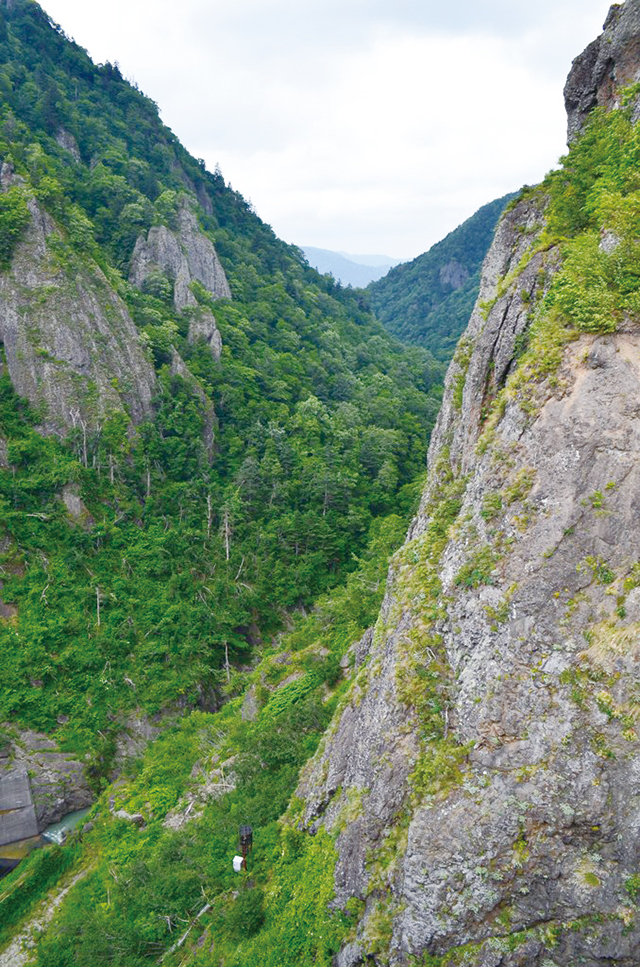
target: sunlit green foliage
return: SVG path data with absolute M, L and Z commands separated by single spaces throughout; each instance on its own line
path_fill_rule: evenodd
M 30 215 L 27 205 L 27 196 L 25 190 L 18 187 L 12 187 L 0 196 L 0 269 L 8 267 L 16 245 L 30 221 Z
M 15 927 L 32 907 L 34 901 L 40 898 L 78 859 L 80 852 L 79 844 L 75 841 L 64 848 L 54 845 L 33 851 L 15 870 L 0 882 L 0 951 L 11 938 Z
M 316 749 L 344 685 L 335 669 L 345 652 L 373 621 L 381 601 L 389 554 L 402 538 L 403 522 L 393 517 L 377 524 L 372 541 L 344 588 L 322 602 L 317 612 L 299 620 L 254 671 L 244 674 L 243 683 L 261 685 L 260 709 L 256 721 L 244 720 L 239 700 L 227 704 L 215 715 L 193 712 L 151 746 L 134 774 L 104 794 L 94 815 L 95 829 L 84 838 L 84 849 L 79 861 L 88 872 L 58 913 L 53 927 L 37 945 L 37 964 L 44 965 L 120 963 L 135 966 L 166 952 L 205 906 L 210 907 L 194 927 L 192 941 L 205 937 L 191 952 L 193 963 L 251 965 L 258 962 L 280 966 L 328 964 L 351 925 L 350 918 L 330 911 L 335 861 L 333 842 L 322 830 L 314 837 L 278 820 L 289 804 L 301 766 Z M 207 796 L 200 815 L 175 832 L 162 825 L 168 812 L 185 813 L 184 788 L 196 790 L 207 772 L 237 788 L 221 787 L 220 798 Z M 230 862 L 237 849 L 238 826 L 248 821 L 254 828 L 254 846 L 246 878 L 234 873 Z M 272 692 L 263 685 L 296 668 L 305 668 L 305 677 Z M 113 816 L 112 809 L 143 815 L 144 827 Z M 188 947 L 164 961 L 174 967 Z
M 640 150 L 640 133 L 632 121 L 632 105 L 638 94 L 637 86 L 627 90 L 623 99 L 627 106 L 614 111 L 597 110 L 593 112 L 585 130 L 572 146 L 560 170 L 549 175 L 543 186 L 550 198 L 544 244 L 560 241 L 564 257 L 562 269 L 555 278 L 546 299 L 547 307 L 556 309 L 567 324 L 585 332 L 613 332 L 627 317 L 636 318 L 640 313 L 640 245 L 637 228 L 640 211 L 640 186 L 637 163 Z
M 7 222 L 5 264 L 19 237 L 29 191 L 61 228 L 61 239 L 49 238 L 50 253 L 63 266 L 97 263 L 125 301 L 153 360 L 158 377 L 153 419 L 133 432 L 125 415 L 112 414 L 96 431 L 84 433 L 79 426 L 64 444 L 37 434 L 38 416 L 15 396 L 5 372 L 0 381 L 0 437 L 6 441 L 7 467 L 0 467 L 3 600 L 15 607 L 16 617 L 0 623 L 1 718 L 56 732 L 66 749 L 91 757 L 91 773 L 97 789 L 112 769 L 116 735 L 127 715 L 218 705 L 238 663 L 248 661 L 293 614 L 346 580 L 381 514 L 407 513 L 413 500 L 412 482 L 424 469 L 429 432 L 439 407 L 441 366 L 421 350 L 402 350 L 372 317 L 361 297 L 310 270 L 298 250 L 279 241 L 240 195 L 189 155 L 160 121 L 155 105 L 108 64 L 96 67 L 33 2 L 18 0 L 3 16 L 0 32 L 0 155 L 25 183 L 0 195 Z M 126 281 L 135 240 L 152 225 L 175 227 L 180 206 L 197 200 L 200 226 L 215 242 L 233 291 L 233 301 L 215 302 L 200 284 L 192 285 L 199 306 L 178 313 L 173 304 L 172 280 L 156 272 L 140 292 Z M 218 363 L 206 344 L 187 341 L 190 315 L 213 310 L 224 342 Z M 194 377 L 175 374 L 176 350 Z M 80 516 L 68 514 L 63 498 L 82 502 Z

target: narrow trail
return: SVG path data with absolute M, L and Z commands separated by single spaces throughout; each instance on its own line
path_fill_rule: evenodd
M 21 928 L 19 933 L 0 954 L 0 967 L 22 967 L 27 964 L 37 943 L 37 936 L 51 921 L 57 909 L 74 886 L 90 872 L 91 867 L 82 870 L 75 875 L 73 879 L 52 896 L 48 897 L 46 901 L 47 905 L 46 910 L 41 909 L 43 904 L 39 904 L 36 912 L 32 918 Z

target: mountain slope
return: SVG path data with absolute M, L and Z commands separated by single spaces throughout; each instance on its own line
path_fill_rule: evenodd
M 640 282 L 637 222 L 638 88 L 616 89 L 616 60 L 601 78 L 588 67 L 599 59 L 587 54 L 574 63 L 571 84 L 616 100 L 615 111 L 595 110 L 562 164 L 540 187 L 525 190 L 501 221 L 484 265 L 480 298 L 447 375 L 444 400 L 430 447 L 428 483 L 406 543 L 395 555 L 383 590 L 384 563 L 403 521 L 377 521 L 370 546 L 341 590 L 304 616 L 241 676 L 246 689 L 215 714 L 191 713 L 149 748 L 140 767 L 102 795 L 89 826 L 60 852 L 36 856 L 6 887 L 0 944 L 54 880 L 84 872 L 38 943 L 34 961 L 42 966 L 98 963 L 252 967 L 361 967 L 365 964 L 434 967 L 635 967 L 640 949 L 638 662 L 640 559 L 637 510 L 640 457 Z M 623 83 L 635 58 L 634 76 L 640 77 L 640 0 L 631 0 L 611 13 L 599 49 L 619 51 Z M 255 827 L 248 874 L 239 879 L 231 864 L 241 823 Z
M 106 781 L 130 739 L 155 734 L 162 716 L 196 706 L 216 709 L 235 667 L 288 621 L 288 616 L 347 578 L 376 518 L 413 501 L 412 481 L 423 469 L 428 435 L 439 406 L 441 366 L 426 353 L 405 350 L 391 340 L 356 296 L 309 269 L 296 248 L 283 244 L 224 180 L 191 157 L 159 119 L 156 106 L 108 64 L 97 66 L 30 0 L 5 0 L 0 6 L 0 159 L 0 486 L 2 574 L 0 612 L 1 721 L 49 733 L 86 764 L 96 791 Z
M 371 282 L 380 278 L 388 272 L 390 268 L 399 263 L 382 257 L 378 262 L 375 256 L 368 257 L 366 263 L 358 261 L 358 257 L 350 257 L 344 254 L 328 250 L 305 246 L 302 250 L 310 264 L 321 273 L 329 273 L 342 284 L 365 288 Z
M 388 331 L 406 343 L 425 347 L 439 359 L 447 363 L 453 354 L 457 342 L 467 323 L 478 293 L 482 263 L 491 242 L 497 222 L 505 207 L 515 196 L 509 194 L 482 207 L 474 215 L 425 253 L 412 261 L 393 268 L 385 277 L 367 287 L 371 303 L 378 317 Z

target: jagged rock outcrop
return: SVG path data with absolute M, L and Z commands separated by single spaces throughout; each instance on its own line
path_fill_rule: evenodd
M 208 345 L 212 354 L 216 360 L 219 360 L 222 352 L 222 339 L 213 314 L 206 308 L 200 307 L 197 311 L 193 313 L 189 321 L 188 336 L 188 341 L 192 344 L 202 339 Z
M 458 260 L 453 259 L 440 269 L 439 276 L 440 284 L 449 286 L 454 292 L 462 287 L 469 277 L 469 272 Z
M 28 203 L 31 221 L 14 255 L 10 270 L 0 274 L 0 344 L 4 345 L 10 378 L 17 392 L 35 406 L 43 408 L 41 424 L 44 431 L 64 433 L 79 422 L 93 430 L 107 416 L 125 409 L 135 424 L 149 415 L 155 386 L 155 375 L 126 307 L 97 266 L 79 258 L 64 246 L 64 253 L 52 249 L 61 239 L 53 220 L 32 197 Z M 16 181 L 5 164 L 2 173 L 2 184 L 6 188 Z
M 177 212 L 177 226 L 175 231 L 163 225 L 152 227 L 147 235 L 138 238 L 131 261 L 130 280 L 135 286 L 142 287 L 152 274 L 160 272 L 170 280 L 173 286 L 173 301 L 177 310 L 190 309 L 196 310 L 198 303 L 191 289 L 191 282 L 198 281 L 215 298 L 232 298 L 227 279 L 212 242 L 200 229 L 195 215 L 185 199 Z M 189 340 L 194 341 L 199 338 L 205 338 L 214 356 L 219 359 L 221 348 L 221 339 L 212 314 L 209 310 L 201 308 L 192 315 L 189 330 Z
M 568 117 L 568 142 L 572 141 L 581 131 L 589 113 L 596 105 L 610 109 L 618 106 L 618 95 L 623 86 L 640 81 L 640 3 L 636 0 L 628 0 L 623 4 L 616 4 L 611 7 L 603 28 L 603 34 L 592 42 L 580 56 L 575 59 L 564 89 L 565 104 Z
M 56 135 L 56 140 L 60 147 L 61 147 L 71 155 L 76 162 L 81 162 L 81 154 L 75 137 L 64 128 L 60 128 Z
M 429 451 L 430 481 L 407 541 L 392 562 L 387 593 L 366 658 L 320 752 L 303 773 L 298 792 L 304 803 L 303 824 L 312 831 L 322 824 L 337 835 L 336 904 L 344 909 L 352 897 L 365 902 L 357 936 L 336 958 L 336 967 L 357 967 L 366 963 L 405 965 L 427 955 L 429 963 L 463 963 L 471 967 L 631 967 L 640 961 L 640 929 L 635 902 L 640 893 L 640 751 L 637 689 L 640 655 L 640 325 L 630 318 L 608 335 L 585 334 L 561 345 L 557 364 L 522 369 L 518 359 L 534 314 L 561 262 L 559 250 L 535 243 L 544 224 L 546 199 L 541 191 L 524 197 L 502 220 L 484 266 L 479 301 L 448 373 L 442 409 Z M 629 30 L 640 5 L 634 0 L 608 17 L 609 29 Z M 510 391 L 493 404 L 508 379 Z M 624 66 L 631 43 L 621 45 Z
M 64 816 L 93 804 L 95 797 L 87 781 L 83 764 L 59 750 L 54 740 L 32 730 L 15 730 L 9 745 L 5 748 L 6 755 L 0 759 L 0 777 L 17 773 L 28 773 L 38 829 L 40 833 L 50 825 L 59 822 Z

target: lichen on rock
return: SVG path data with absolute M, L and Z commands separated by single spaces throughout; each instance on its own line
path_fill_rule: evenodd
M 545 186 L 527 191 L 502 219 L 483 269 L 480 297 L 446 381 L 443 405 L 429 450 L 429 482 L 405 546 L 395 556 L 373 642 L 321 749 L 301 777 L 302 821 L 312 832 L 323 826 L 337 836 L 336 903 L 343 908 L 354 898 L 365 903 L 361 923 L 337 962 L 407 964 L 527 967 L 637 964 L 640 938 L 634 881 L 640 849 L 640 772 L 637 590 L 640 585 L 640 541 L 637 524 L 640 483 L 640 332 L 631 310 L 582 320 L 575 326 L 558 287 L 590 284 L 570 273 L 583 251 L 545 230 L 551 199 Z M 640 3 L 630 0 L 608 17 L 609 47 L 620 60 L 609 76 L 627 82 L 640 41 Z M 602 256 L 633 258 L 633 247 L 626 236 Z M 588 244 L 601 239 L 589 224 Z
M 231 298 L 231 292 L 223 269 L 212 242 L 201 228 L 186 196 L 182 200 L 176 216 L 177 222 L 175 230 L 164 225 L 153 226 L 145 236 L 138 237 L 131 261 L 129 276 L 131 283 L 142 289 L 154 273 L 160 273 L 169 280 L 173 288 L 173 304 L 178 311 L 191 310 L 188 338 L 192 342 L 203 337 L 217 360 L 221 355 L 221 339 L 215 323 L 215 319 L 210 310 L 199 306 L 192 289 L 192 282 L 200 283 L 214 299 Z
M 31 197 L 28 203 L 31 219 L 23 238 L 17 247 L 9 270 L 0 274 L 0 343 L 4 348 L 10 378 L 17 393 L 29 400 L 40 414 L 41 428 L 48 432 L 64 433 L 80 422 L 93 431 L 109 415 L 125 410 L 135 424 L 151 413 L 151 402 L 155 387 L 155 375 L 126 307 L 96 264 L 81 258 L 68 247 L 56 225 L 35 198 Z

